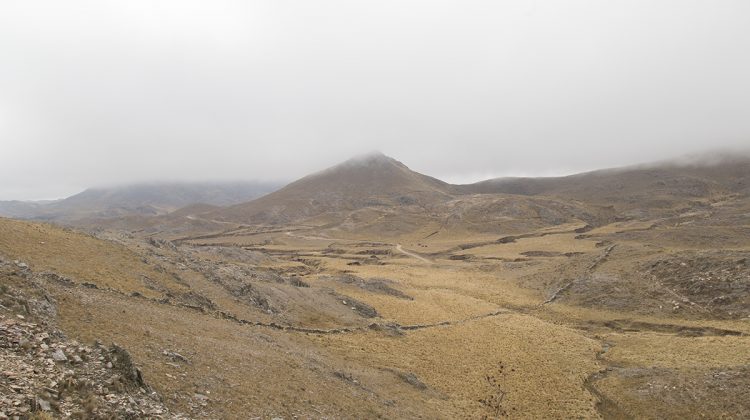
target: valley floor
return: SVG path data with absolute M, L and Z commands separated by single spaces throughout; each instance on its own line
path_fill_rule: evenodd
M 149 236 L 111 231 L 92 236 L 47 225 L 0 219 L 0 256 L 5 262 L 1 315 L 11 317 L 17 314 L 54 325 L 69 339 L 88 345 L 114 343 L 127 350 L 168 411 L 198 418 L 560 418 L 747 418 L 750 414 L 750 261 L 750 240 L 740 237 L 730 248 L 673 239 L 684 233 L 679 226 L 649 223 L 617 222 L 592 229 L 579 224 L 561 225 L 512 237 L 444 231 L 378 236 L 304 226 L 273 227 L 233 226 L 211 235 Z M 32 279 L 44 291 L 25 298 L 27 302 L 50 301 L 56 311 L 42 313 L 10 296 L 22 296 L 21 278 Z

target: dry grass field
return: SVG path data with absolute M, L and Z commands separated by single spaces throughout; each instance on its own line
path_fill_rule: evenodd
M 652 223 L 614 223 L 578 235 L 579 223 L 542 229 L 506 243 L 476 244 L 500 239 L 446 234 L 421 239 L 412 234 L 376 238 L 351 233 L 341 238 L 325 228 L 296 227 L 249 235 L 264 228 L 240 228 L 238 233 L 184 236 L 178 241 L 101 231 L 98 238 L 45 224 L 1 220 L 0 250 L 4 259 L 23 259 L 36 272 L 54 272 L 71 279 L 72 283 L 51 282 L 46 286 L 58 309 L 57 321 L 65 333 L 83 342 L 115 342 L 129 349 L 148 381 L 173 409 L 198 417 L 229 418 L 277 417 L 350 418 L 582 418 L 679 417 L 694 414 L 740 418 L 747 414 L 747 366 L 750 359 L 750 313 L 727 315 L 720 307 L 697 311 L 691 301 L 700 297 L 678 293 L 675 285 L 632 287 L 634 268 L 673 258 L 683 251 L 655 244 L 673 228 L 648 229 Z M 637 238 L 619 239 L 623 232 L 654 233 L 636 249 Z M 188 362 L 173 362 L 164 351 L 181 353 Z

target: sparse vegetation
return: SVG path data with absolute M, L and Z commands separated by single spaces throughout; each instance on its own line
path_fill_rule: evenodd
M 485 419 L 494 419 L 508 416 L 508 412 L 505 401 L 506 396 L 506 392 L 503 387 L 499 378 L 505 373 L 505 368 L 504 363 L 500 362 L 495 375 L 486 375 L 484 378 L 490 389 L 489 395 L 478 401 L 491 413 L 482 417 Z
M 99 229 L 95 235 L 45 224 L 0 219 L 0 255 L 8 271 L 0 284 L 0 315 L 41 317 L 81 343 L 119 343 L 107 356 L 118 376 L 107 383 L 108 392 L 125 393 L 152 386 L 169 409 L 194 417 L 235 418 L 258 417 L 514 418 L 594 418 L 615 413 L 673 417 L 699 412 L 707 416 L 742 417 L 746 411 L 746 364 L 750 356 L 747 291 L 750 242 L 744 234 L 749 198 L 711 180 L 686 199 L 656 183 L 660 204 L 635 213 L 641 191 L 635 187 L 619 198 L 553 182 L 532 197 L 501 194 L 484 189 L 510 187 L 483 185 L 479 194 L 466 196 L 435 180 L 414 174 L 389 160 L 381 163 L 415 190 L 387 198 L 330 202 L 310 210 L 293 199 L 300 185 L 247 206 L 267 213 L 256 223 L 234 224 L 235 208 L 223 218 L 216 207 L 187 222 L 161 217 L 158 231 Z M 84 382 L 65 379 L 58 387 L 81 396 L 79 417 L 88 418 L 105 409 L 107 401 Z M 329 184 L 313 177 L 304 194 L 335 196 L 345 183 Z M 288 215 L 269 212 L 276 208 L 290 209 Z M 717 235 L 729 246 L 718 246 Z M 625 174 L 639 182 L 640 174 Z

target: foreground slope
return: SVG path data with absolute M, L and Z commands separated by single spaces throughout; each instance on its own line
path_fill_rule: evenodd
M 429 311 L 434 319 L 405 319 L 395 313 L 385 316 L 362 299 L 404 304 L 412 309 L 431 307 L 433 299 L 395 274 L 391 280 L 349 276 L 315 257 L 302 261 L 229 247 L 179 245 L 156 239 L 143 241 L 127 235 L 114 235 L 115 243 L 47 225 L 0 219 L 0 229 L 10 240 L 0 243 L 2 266 L 15 266 L 42 288 L 57 315 L 54 321 L 68 338 L 90 347 L 97 341 L 127 349 L 148 384 L 165 397 L 166 408 L 199 418 L 298 417 L 411 418 L 421 416 L 435 418 L 477 417 L 496 409 L 477 400 L 497 397 L 502 391 L 481 376 L 503 377 L 503 360 L 518 370 L 504 386 L 514 386 L 515 400 L 507 408 L 538 415 L 562 413 L 572 416 L 594 417 L 596 411 L 581 383 L 587 374 L 596 370 L 596 342 L 572 331 L 522 315 L 508 314 L 491 301 L 462 310 L 463 302 L 478 302 L 476 298 L 457 294 L 454 307 L 444 313 L 438 306 Z M 541 364 L 554 374 L 555 389 L 547 397 L 569 401 L 554 410 L 529 398 L 544 379 L 529 369 Z M 434 365 L 449 366 L 448 355 L 463 359 L 477 374 L 466 374 L 462 382 L 453 380 L 462 368 L 435 371 Z M 540 354 L 528 357 L 529 346 L 516 345 L 531 339 L 534 346 L 550 349 L 561 356 L 552 360 Z M 429 365 L 418 361 L 425 348 L 439 348 Z M 108 260 L 129 262 L 130 270 L 115 268 L 103 272 Z M 486 338 L 468 345 L 467 339 L 479 333 Z M 577 360 L 575 369 L 566 368 L 567 360 Z M 493 351 L 499 346 L 505 349 L 501 358 Z M 299 309 L 310 300 L 307 312 Z

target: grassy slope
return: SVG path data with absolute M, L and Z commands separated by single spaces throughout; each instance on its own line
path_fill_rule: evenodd
M 11 259 L 18 259 L 29 264 L 34 271 L 51 271 L 74 279 L 79 282 L 88 282 L 98 286 L 111 288 L 127 293 L 138 292 L 146 296 L 161 296 L 161 293 L 146 287 L 144 276 L 166 289 L 180 291 L 185 290 L 184 286 L 178 283 L 169 275 L 159 271 L 152 265 L 145 263 L 141 257 L 123 246 L 68 229 L 63 229 L 51 225 L 0 218 L 0 253 Z

